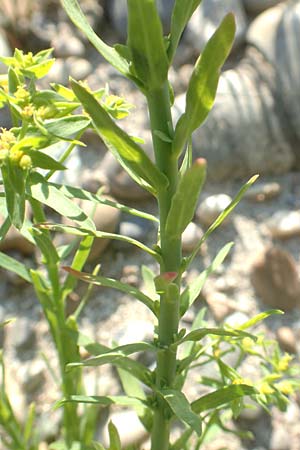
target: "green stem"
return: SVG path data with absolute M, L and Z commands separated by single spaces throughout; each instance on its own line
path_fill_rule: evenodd
M 155 156 L 157 167 L 168 177 L 169 185 L 167 189 L 159 193 L 158 199 L 160 226 L 160 241 L 162 260 L 160 269 L 161 273 L 168 272 L 175 272 L 179 273 L 182 259 L 181 250 L 181 239 L 170 239 L 165 231 L 165 227 L 173 196 L 176 190 L 178 179 L 178 164 L 177 159 L 172 153 L 172 144 L 166 140 L 161 139 L 162 134 L 171 137 L 173 132 L 168 85 L 167 81 L 162 88 L 148 93 L 147 97 Z M 169 295 L 162 293 L 160 300 L 160 309 L 158 321 L 158 341 L 161 349 L 157 356 L 156 385 L 158 389 L 167 388 L 172 388 L 176 374 L 176 350 L 170 348 L 178 331 L 179 319 L 179 294 Z M 162 399 L 157 396 L 157 408 L 155 412 L 152 433 L 152 443 L 151 450 L 168 450 L 170 435 L 170 412 L 168 407 Z M 180 277 L 177 277 L 176 284 L 180 284 Z
M 72 342 L 68 342 L 68 338 L 65 332 L 66 327 L 64 305 L 60 284 L 58 268 L 58 263 L 51 261 L 46 262 L 49 279 L 51 286 L 51 290 L 49 293 L 51 308 L 51 312 L 49 317 L 49 311 L 45 310 L 45 315 L 48 320 L 49 325 L 58 355 L 61 377 L 61 389 L 64 397 L 68 397 L 78 391 L 81 381 L 81 377 L 79 371 L 76 375 L 65 372 L 66 365 L 73 360 L 73 348 L 77 346 Z M 64 420 L 65 437 L 67 445 L 71 446 L 74 441 L 80 441 L 80 423 L 76 404 L 67 404 L 64 407 Z M 45 222 L 46 220 L 42 206 L 37 200 L 30 198 L 33 215 L 35 223 Z M 46 245 L 52 245 L 50 233 L 46 230 L 42 230 L 43 235 L 44 233 Z M 56 319 L 53 323 L 50 315 L 55 314 Z

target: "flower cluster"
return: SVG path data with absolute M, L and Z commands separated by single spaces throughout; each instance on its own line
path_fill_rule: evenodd
M 24 151 L 20 150 L 17 145 L 17 140 L 15 136 L 12 131 L 1 128 L 0 137 L 0 165 L 2 165 L 9 160 L 13 164 L 19 166 L 21 169 L 26 170 L 30 169 L 32 165 L 32 161 L 30 156 L 24 153 Z

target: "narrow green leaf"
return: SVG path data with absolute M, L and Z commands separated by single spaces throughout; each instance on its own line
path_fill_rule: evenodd
M 67 368 L 71 368 L 79 366 L 99 366 L 107 363 L 108 362 L 113 361 L 118 358 L 131 355 L 135 353 L 147 351 L 151 351 L 156 352 L 158 348 L 149 343 L 143 342 L 138 342 L 136 343 L 128 344 L 116 347 L 92 358 L 89 358 L 81 362 L 76 362 L 68 364 Z
M 116 289 L 127 294 L 131 295 L 144 304 L 155 314 L 155 310 L 153 301 L 139 290 L 132 286 L 114 279 L 101 276 L 97 276 L 87 273 L 78 271 L 70 267 L 63 267 L 66 271 L 75 277 L 83 281 L 97 285 L 111 288 Z
M 90 444 L 92 445 L 91 450 L 107 450 L 99 443 L 94 441 Z
M 173 141 L 173 139 L 168 135 L 159 130 L 154 130 L 154 135 L 155 135 L 162 141 L 168 143 L 172 143 Z
M 142 277 L 144 285 L 144 289 L 150 298 L 154 300 L 159 300 L 159 298 L 157 294 L 154 280 L 155 276 L 154 272 L 147 266 L 143 265 L 142 264 L 141 271 Z
M 160 87 L 167 79 L 169 63 L 165 48 L 161 23 L 157 9 L 155 0 L 127 0 L 128 12 L 128 45 L 131 51 L 132 58 L 134 69 L 138 77 L 142 82 L 147 90 L 156 89 Z
M 8 84 L 9 92 L 10 94 L 14 94 L 16 91 L 20 83 L 20 81 L 16 72 L 12 67 L 9 67 L 8 74 Z M 10 60 L 10 58 L 3 58 L 2 59 L 2 63 L 3 61 L 5 65 L 6 64 L 8 59 Z M 11 58 L 12 60 L 12 62 L 14 62 L 14 58 Z
M 40 174 L 32 172 L 28 177 L 26 187 L 27 194 L 36 200 L 48 206 L 63 216 L 68 218 L 80 224 L 90 230 L 95 230 L 95 226 L 92 220 L 88 217 L 86 215 L 78 205 L 65 196 L 51 184 L 46 181 L 44 177 Z
M 118 127 L 108 114 L 91 94 L 81 85 L 73 80 L 71 84 L 76 95 L 82 103 L 85 109 L 92 119 L 95 128 L 98 133 L 106 145 L 123 167 L 136 182 L 154 194 L 166 188 L 168 184 L 167 178 L 162 174 L 145 153 L 122 129 Z
M 34 403 L 31 403 L 29 406 L 24 429 L 24 439 L 27 444 L 29 444 L 29 443 L 34 431 L 34 427 L 36 416 L 36 408 Z
M 28 68 L 22 70 L 23 74 L 28 77 L 30 78 L 34 78 L 39 79 L 44 77 L 50 70 L 55 61 L 55 59 L 50 59 L 37 64 L 32 66 Z
M 5 237 L 9 230 L 11 226 L 11 220 L 9 216 L 5 217 L 4 215 L 5 218 L 0 228 L 0 241 L 2 241 Z M 3 217 L 3 214 L 2 215 Z
M 151 372 L 146 368 L 138 362 L 127 357 L 123 356 L 124 357 L 117 358 L 113 361 L 114 366 L 120 368 L 125 371 L 128 372 L 139 380 L 146 385 L 150 387 L 152 386 Z M 79 346 L 83 346 L 88 352 L 96 357 L 103 354 L 108 354 L 115 351 L 117 349 L 111 349 L 108 347 L 95 342 L 87 336 L 77 331 L 68 329 L 67 331 L 70 336 L 73 340 Z
M 241 325 L 240 324 L 237 328 L 240 330 L 245 330 L 254 326 L 258 323 L 264 320 L 270 316 L 276 314 L 280 314 L 278 315 L 284 314 L 283 311 L 279 310 L 272 309 L 258 314 Z
M 190 264 L 198 253 L 202 245 L 214 230 L 219 227 L 229 214 L 233 211 L 240 201 L 246 192 L 253 184 L 257 179 L 259 175 L 255 175 L 249 179 L 247 183 L 242 186 L 238 193 L 232 201 L 217 218 L 213 223 L 207 230 L 190 256 L 186 259 L 185 270 Z
M 74 239 L 77 249 L 72 261 L 71 268 L 80 271 L 84 266 L 89 256 L 92 245 L 93 245 L 94 239 L 92 236 L 85 236 L 81 241 L 79 245 Z M 74 290 L 77 284 L 78 279 L 70 274 L 69 273 L 63 285 L 62 292 L 63 290 L 62 297 L 65 298 Z M 67 254 L 72 243 L 67 247 Z M 60 262 L 64 258 L 60 255 Z
M 182 176 L 175 194 L 173 197 L 170 210 L 167 217 L 166 224 L 166 233 L 170 239 L 180 237 L 187 226 L 192 220 L 195 212 L 200 193 L 204 183 L 206 175 L 206 161 L 199 157 L 194 163 Z
M 126 206 L 120 203 L 90 192 L 83 189 L 67 185 L 62 185 L 53 183 L 49 183 L 62 192 L 66 196 L 70 198 L 75 198 L 85 200 L 89 200 L 94 203 L 99 204 L 99 203 L 113 207 L 121 211 L 135 216 L 144 218 L 151 221 L 158 222 L 157 218 L 151 214 L 136 209 L 131 207 Z
M 60 84 L 56 83 L 50 83 L 51 86 L 59 96 L 71 102 L 75 102 L 77 100 L 75 95 L 72 90 Z
M 29 271 L 28 270 L 25 265 L 13 258 L 4 253 L 0 252 L 0 267 L 16 274 L 22 278 L 26 281 L 30 283 L 32 282 Z
M 201 55 L 196 63 L 187 91 L 185 112 L 178 121 L 175 131 L 173 146 L 173 150 L 177 156 L 180 154 L 186 142 L 194 130 L 200 126 L 206 118 L 214 102 L 217 89 L 220 71 L 230 51 L 234 39 L 235 29 L 235 23 L 233 14 L 229 13 L 223 20 L 219 27 L 210 39 L 207 44 Z
M 238 385 L 234 385 L 226 386 L 218 390 L 205 395 L 192 403 L 191 406 L 193 411 L 197 413 L 201 413 L 211 409 L 215 409 L 221 406 L 223 406 L 241 397 L 255 395 L 259 392 L 253 387 L 248 385 L 240 384 Z
M 191 406 L 187 399 L 183 393 L 176 390 L 168 389 L 164 389 L 160 392 L 166 401 L 177 418 L 181 421 L 189 426 L 200 436 L 202 432 L 202 423 L 201 419 L 191 408 Z
M 21 139 L 14 144 L 11 149 L 13 151 L 28 149 L 34 149 L 36 150 L 47 147 L 49 145 L 50 145 L 51 141 L 47 136 L 43 136 L 27 135 L 22 139 Z
M 28 149 L 24 152 L 31 157 L 33 167 L 37 167 L 42 169 L 51 170 L 64 170 L 67 168 L 47 154 L 42 152 L 43 151 L 39 151 Z
M 201 328 L 192 331 L 185 336 L 177 343 L 175 344 L 180 344 L 187 341 L 198 341 L 202 340 L 205 336 L 209 335 L 222 336 L 232 337 L 240 339 L 242 339 L 246 337 L 249 337 L 255 341 L 257 338 L 251 334 L 242 331 L 237 329 L 238 330 L 228 330 L 220 328 Z
M 56 402 L 54 408 L 56 409 L 62 406 L 67 403 L 71 402 L 76 403 L 80 403 L 97 404 L 103 406 L 107 406 L 114 405 L 132 407 L 143 407 L 146 405 L 139 399 L 134 397 L 124 396 L 99 396 L 77 395 L 72 395 Z
M 122 450 L 121 442 L 119 434 L 117 429 L 111 420 L 108 425 L 108 429 L 110 442 L 110 446 L 109 446 L 108 450 Z
M 55 136 L 63 139 L 68 138 L 87 128 L 90 124 L 90 120 L 87 116 L 81 115 L 71 116 L 50 120 L 43 124 L 47 132 Z
M 175 53 L 184 29 L 192 15 L 202 0 L 175 0 L 172 14 L 171 23 L 170 44 L 168 50 L 169 61 L 172 62 Z
M 199 295 L 203 287 L 205 282 L 210 274 L 216 270 L 223 262 L 233 245 L 233 243 L 231 242 L 225 245 L 218 253 L 212 262 L 209 267 L 208 267 L 193 281 L 187 286 L 181 295 L 181 314 L 183 315 L 195 301 Z
M 78 227 L 59 224 L 43 223 L 35 225 L 36 227 L 42 229 L 46 229 L 54 231 L 63 232 L 77 236 L 93 236 L 99 238 L 113 239 L 129 243 L 136 246 L 141 249 L 153 256 L 156 260 L 160 261 L 160 255 L 155 251 L 138 241 L 132 238 L 118 234 L 99 231 L 95 231 L 91 229 L 84 228 L 83 226 Z M 70 217 L 72 220 L 79 221 L 79 219 Z
M 121 57 L 117 51 L 112 47 L 111 47 L 101 40 L 99 36 L 94 32 L 83 13 L 81 9 L 77 0 L 62 0 L 62 4 L 65 10 L 73 22 L 85 35 L 103 57 L 114 67 L 128 78 L 133 79 L 129 68 L 129 64 L 125 58 Z
M 16 228 L 20 230 L 24 222 L 25 216 L 25 180 L 26 174 L 18 167 L 12 167 L 10 163 L 6 165 L 2 166 L 1 170 L 5 193 L 7 211 L 11 222 Z

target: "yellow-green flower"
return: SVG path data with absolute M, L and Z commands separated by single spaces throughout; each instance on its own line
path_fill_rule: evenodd
M 286 380 L 282 380 L 284 381 L 279 382 L 274 385 L 276 389 L 277 389 L 282 393 L 286 395 L 289 395 L 293 393 L 294 391 L 294 389 L 290 381 Z
M 261 394 L 266 394 L 264 395 L 273 394 L 275 392 L 273 388 L 270 384 L 266 382 L 262 382 L 259 386 L 258 389 Z
M 20 168 L 22 168 L 24 170 L 30 169 L 32 166 L 32 161 L 30 156 L 25 154 L 21 157 L 19 164 Z

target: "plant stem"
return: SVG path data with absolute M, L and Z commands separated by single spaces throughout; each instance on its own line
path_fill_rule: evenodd
M 61 389 L 64 396 L 68 397 L 75 392 L 77 392 L 81 384 L 81 376 L 79 370 L 76 374 L 67 373 L 65 369 L 67 364 L 72 361 L 77 354 L 77 347 L 69 338 L 65 331 L 66 327 L 64 304 L 59 278 L 58 265 L 59 260 L 56 253 L 57 260 L 47 260 L 47 255 L 44 255 L 46 263 L 49 280 L 51 287 L 47 294 L 49 300 L 50 310 L 44 308 L 45 315 L 48 321 L 57 352 L 59 361 L 61 377 Z M 73 442 L 80 440 L 80 423 L 76 404 L 66 404 L 64 407 L 64 413 L 63 417 L 65 432 L 65 439 L 68 446 L 71 446 Z M 32 198 L 30 200 L 33 213 L 34 223 L 45 222 L 46 220 L 42 206 L 39 201 Z M 43 230 L 44 240 L 44 244 L 50 247 L 52 244 L 50 234 L 47 230 Z M 39 293 L 36 289 L 37 296 L 39 297 Z M 43 247 L 40 248 L 43 255 Z M 52 251 L 56 252 L 55 247 Z
M 147 97 L 155 156 L 157 167 L 168 177 L 169 185 L 167 189 L 159 193 L 158 198 L 160 229 L 160 243 L 162 255 L 162 260 L 160 269 L 161 273 L 168 272 L 175 272 L 179 273 L 182 259 L 181 252 L 181 239 L 170 239 L 165 231 L 165 227 L 173 196 L 176 190 L 178 179 L 178 164 L 177 159 L 172 153 L 172 144 L 159 136 L 172 137 L 173 132 L 168 85 L 167 81 L 162 88 L 148 93 Z M 172 388 L 176 373 L 176 351 L 170 348 L 178 331 L 179 317 L 179 289 L 178 293 L 171 297 L 165 293 L 161 294 L 160 303 L 160 309 L 158 321 L 158 341 L 161 349 L 157 354 L 156 385 L 158 389 Z M 152 433 L 152 445 L 151 450 L 169 450 L 170 424 L 169 410 L 162 398 L 157 397 L 157 408 L 155 412 Z M 176 284 L 180 284 L 180 277 L 177 277 Z

